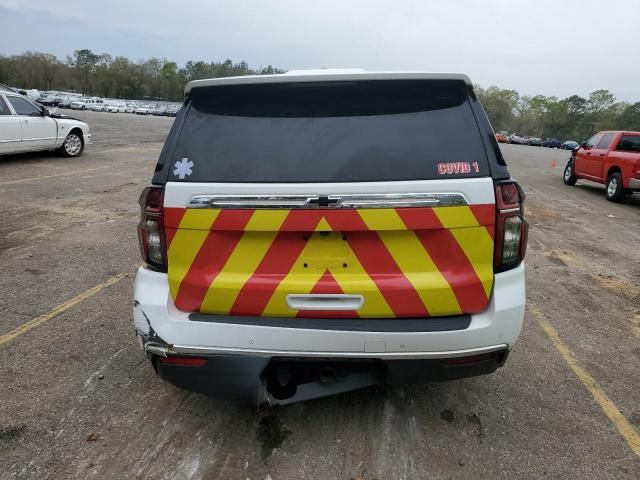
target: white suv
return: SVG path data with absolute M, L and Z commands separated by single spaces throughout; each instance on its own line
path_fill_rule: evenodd
M 140 248 L 146 264 L 139 269 L 135 282 L 134 321 L 138 338 L 160 377 L 183 388 L 250 403 L 282 404 L 337 393 L 377 383 L 445 380 L 489 373 L 503 365 L 521 330 L 525 305 L 524 258 L 527 234 L 522 191 L 509 175 L 493 133 L 468 77 L 460 74 L 346 72 L 327 70 L 192 81 L 186 88 L 186 100 L 164 145 L 151 185 L 141 193 Z

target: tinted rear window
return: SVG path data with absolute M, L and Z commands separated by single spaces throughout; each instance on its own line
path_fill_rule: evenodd
M 624 135 L 620 141 L 618 146 L 618 150 L 630 151 L 635 152 L 640 152 L 640 136 Z
M 192 91 L 191 104 L 174 147 L 166 152 L 169 165 L 168 181 L 235 182 L 334 182 L 408 180 L 486 176 L 490 175 L 482 138 L 470 104 L 466 85 L 460 81 L 361 81 L 343 82 L 241 85 L 197 88 Z M 185 158 L 194 163 L 189 175 L 174 165 Z

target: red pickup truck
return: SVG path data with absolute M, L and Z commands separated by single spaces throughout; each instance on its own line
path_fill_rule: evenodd
M 618 202 L 622 200 L 625 194 L 640 190 L 640 132 L 626 131 L 604 131 L 596 134 L 574 151 L 565 168 L 564 175 L 564 183 L 568 185 L 574 185 L 578 179 L 585 179 L 606 185 L 606 198 L 611 201 Z

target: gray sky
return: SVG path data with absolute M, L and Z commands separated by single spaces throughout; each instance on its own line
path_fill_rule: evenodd
M 573 94 L 586 95 L 593 90 L 604 88 L 611 90 L 619 100 L 640 101 L 640 7 L 637 0 L 583 1 L 543 0 L 422 0 L 280 0 L 173 1 L 145 0 L 0 0 L 0 53 L 12 54 L 30 50 L 49 52 L 63 58 L 75 49 L 90 48 L 95 52 L 126 56 L 133 60 L 154 56 L 174 60 L 180 65 L 189 60 L 246 60 L 253 68 L 270 64 L 287 69 L 330 67 L 363 67 L 369 69 L 398 69 L 463 72 L 469 74 L 474 82 L 486 87 L 492 85 L 516 89 L 522 94 L 540 94 L 562 97 Z

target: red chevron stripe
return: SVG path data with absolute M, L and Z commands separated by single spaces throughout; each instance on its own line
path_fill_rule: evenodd
M 486 309 L 487 297 L 483 287 L 473 267 L 453 235 L 449 230 L 443 230 L 427 231 L 423 230 L 415 232 L 420 241 L 438 269 L 450 285 L 457 299 L 463 313 L 475 313 Z
M 222 210 L 213 223 L 211 230 L 182 281 L 174 302 L 178 308 L 185 311 L 198 311 L 210 285 L 222 269 L 243 235 L 242 231 L 253 214 L 253 210 Z M 222 231 L 216 231 L 217 229 L 224 230 L 237 230 L 232 232 Z
M 313 231 L 323 215 L 316 211 L 291 210 L 287 216 L 274 240 L 256 270 L 241 289 L 230 312 L 233 315 L 257 316 L 261 315 L 279 284 L 287 275 L 300 255 L 306 244 L 306 240 L 300 232 Z
M 354 310 L 339 310 L 335 311 L 331 310 L 323 310 L 319 311 L 311 310 L 305 310 L 303 311 L 298 311 L 296 316 L 302 318 L 358 318 L 358 313 Z M 328 269 L 321 277 L 311 291 L 312 294 L 340 294 L 344 293 L 342 289 Z
M 350 232 L 346 237 L 348 243 L 364 269 L 369 276 L 376 285 L 392 310 L 397 317 L 410 317 L 429 316 L 428 311 L 413 286 L 402 272 L 376 232 L 367 231 L 367 226 L 356 210 L 349 211 L 345 210 L 339 217 L 326 217 L 333 230 L 341 230 L 341 226 L 346 224 L 359 231 Z
M 163 215 L 165 238 L 166 249 L 168 250 L 173 239 L 178 229 L 178 227 L 183 217 L 186 212 L 186 208 L 163 208 Z
M 478 204 L 476 205 L 470 205 L 470 207 L 479 224 L 485 226 L 485 228 L 490 235 L 493 241 L 494 239 L 494 235 L 496 215 L 496 208 L 495 204 Z
M 476 204 L 474 205 L 469 205 L 470 208 L 477 220 L 480 225 L 488 226 L 495 224 L 496 216 L 496 204 Z
M 434 229 L 440 229 L 444 227 L 432 208 L 398 208 L 395 210 L 409 230 Z

